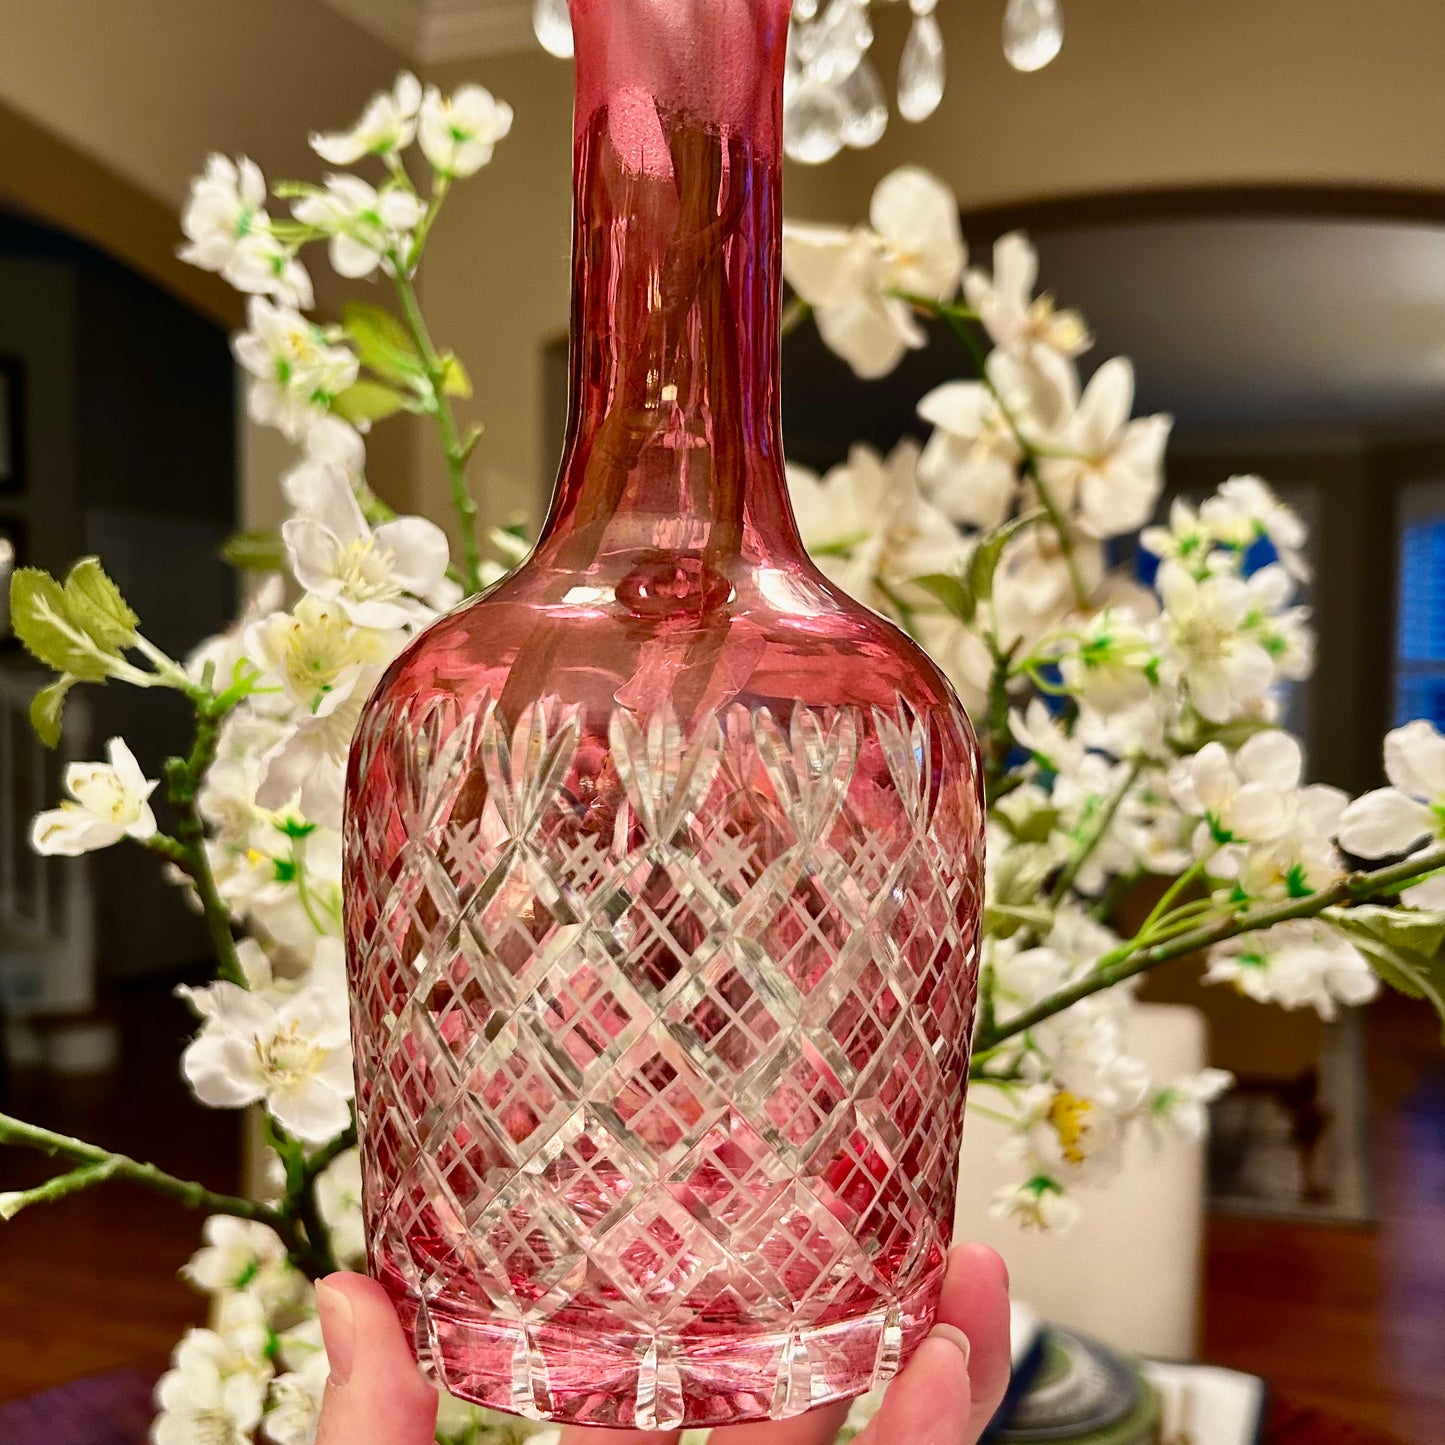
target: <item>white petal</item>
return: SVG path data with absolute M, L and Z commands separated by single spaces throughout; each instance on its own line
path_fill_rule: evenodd
M 909 348 L 921 346 L 924 338 L 900 302 L 874 295 L 861 294 L 846 303 L 817 310 L 817 323 L 820 334 L 829 348 L 846 361 L 861 379 L 878 379 L 892 372 Z
M 982 382 L 948 382 L 927 393 L 918 403 L 917 413 L 921 419 L 960 438 L 972 439 L 982 431 L 985 417 L 992 403 L 990 393 Z
M 1388 778 L 1397 788 L 1413 797 L 1430 801 L 1445 797 L 1445 740 L 1430 722 L 1415 720 L 1387 734 L 1384 747 L 1385 767 Z
M 315 1078 L 308 1078 L 271 1090 L 267 1097 L 267 1104 L 277 1120 L 287 1131 L 308 1143 L 325 1143 L 348 1128 L 350 1121 L 349 1104 L 326 1084 Z
M 783 271 L 788 283 L 803 301 L 813 307 L 827 306 L 838 302 L 847 288 L 848 277 L 856 270 L 855 251 L 859 242 L 853 233 L 838 227 L 790 222 L 784 229 L 783 246 Z
M 966 262 L 958 201 L 943 182 L 920 167 L 904 166 L 884 178 L 875 191 L 869 211 L 872 228 L 902 254 L 893 276 L 899 289 L 915 291 L 939 301 L 950 301 L 957 292 Z
M 445 533 L 435 524 L 421 517 L 404 517 L 384 524 L 376 529 L 377 546 L 391 551 L 394 557 L 393 568 L 396 581 L 402 589 L 423 596 L 444 576 L 450 561 L 449 544 Z
M 98 818 L 79 807 L 72 806 L 43 812 L 34 819 L 31 830 L 31 844 L 36 852 L 44 855 L 73 857 L 110 846 L 120 841 L 126 835 L 120 825 Z
M 1393 787 L 1366 793 L 1346 808 L 1339 832 L 1339 842 L 1348 851 L 1366 859 L 1404 852 L 1421 839 L 1434 833 L 1436 820 L 1428 808 Z
M 254 1044 L 244 1039 L 205 1031 L 187 1048 L 182 1059 L 182 1069 L 198 1100 L 212 1107 L 223 1108 L 242 1107 L 259 1101 L 265 1094 L 259 1074 Z
M 1236 765 L 1242 777 L 1268 784 L 1277 789 L 1292 790 L 1299 785 L 1303 768 L 1302 752 L 1298 740 L 1288 733 L 1278 729 L 1272 729 L 1254 734 L 1241 746 L 1236 756 Z

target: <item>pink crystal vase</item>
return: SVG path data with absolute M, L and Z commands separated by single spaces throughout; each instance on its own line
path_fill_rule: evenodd
M 777 385 L 781 83 L 788 0 L 571 0 L 578 53 L 573 404 L 562 476 L 536 553 L 512 577 L 434 626 L 399 658 L 369 703 L 353 751 L 349 781 L 346 903 L 369 1250 L 429 1373 L 457 1396 L 534 1418 L 651 1430 L 791 1415 L 887 1381 L 931 1326 L 948 1242 L 975 990 L 983 838 L 977 750 L 968 722 L 939 673 L 905 636 L 826 582 L 803 554 L 784 487 Z

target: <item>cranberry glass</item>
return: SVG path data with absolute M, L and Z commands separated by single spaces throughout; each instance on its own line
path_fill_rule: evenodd
M 801 549 L 783 483 L 777 384 L 781 87 L 787 0 L 572 0 L 578 62 L 572 417 L 560 482 L 536 553 L 516 574 L 440 622 L 403 653 L 369 703 L 354 747 L 348 791 L 347 918 L 369 1250 L 429 1373 L 456 1396 L 535 1418 L 650 1429 L 788 1416 L 889 1380 L 932 1324 L 948 1241 L 975 989 L 982 832 L 976 742 L 947 684 L 912 642 L 822 578 Z

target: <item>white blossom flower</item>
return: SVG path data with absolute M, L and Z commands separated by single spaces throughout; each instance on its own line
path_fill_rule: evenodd
M 276 612 L 252 624 L 250 650 L 268 680 L 275 679 L 288 703 L 310 714 L 316 713 L 328 695 L 341 689 L 349 694 L 363 674 L 372 675 L 399 650 L 403 634 L 355 625 L 339 600 L 328 602 L 313 593 L 302 598 L 292 613 Z
M 280 608 L 285 594 L 285 580 L 277 573 L 266 579 L 244 605 L 241 617 L 228 628 L 199 644 L 185 659 L 186 672 L 195 682 L 202 682 L 210 669 L 213 687 L 222 691 L 233 685 L 245 671 L 255 669 L 246 649 L 249 629 L 258 619 Z
M 992 277 L 977 268 L 969 271 L 963 281 L 966 299 L 998 347 L 1021 360 L 1035 359 L 1039 351 L 1051 352 L 1068 360 L 1088 351 L 1093 341 L 1081 316 L 1076 311 L 1055 309 L 1051 295 L 1033 296 L 1038 274 L 1038 255 L 1025 235 L 1013 231 L 996 240 L 993 255 L 994 267 Z
M 156 819 L 148 801 L 158 783 L 147 779 L 125 741 L 112 737 L 107 746 L 108 763 L 92 762 L 69 764 L 65 774 L 65 787 L 72 796 L 57 808 L 39 813 L 32 823 L 31 846 L 40 854 L 75 856 L 111 846 L 127 837 L 145 841 L 157 833 Z
M 1334 1018 L 1337 1004 L 1355 1006 L 1370 1001 L 1378 991 L 1378 980 L 1361 954 L 1331 926 L 1318 918 L 1286 921 L 1261 932 L 1242 935 L 1215 946 L 1210 953 L 1205 982 L 1228 982 L 1249 997 L 1263 1003 L 1276 1003 L 1288 1009 L 1313 1006 L 1325 1020 Z
M 330 1368 L 325 1352 L 319 1350 L 305 1357 L 298 1367 L 278 1376 L 272 1384 L 270 1398 L 262 1426 L 264 1437 L 276 1445 L 314 1445 Z
M 1145 701 L 1158 684 L 1158 648 L 1152 633 L 1140 624 L 1128 609 L 1105 608 L 1073 626 L 1054 646 L 1047 639 L 1040 650 L 1057 658 L 1063 685 L 1079 701 L 1101 715 L 1128 710 Z
M 249 1289 L 261 1276 L 280 1268 L 289 1268 L 286 1246 L 274 1230 L 264 1223 L 217 1214 L 207 1219 L 203 1232 L 206 1243 L 181 1271 L 185 1278 L 194 1285 L 210 1293 Z
M 1254 734 L 1232 757 L 1215 741 L 1178 765 L 1172 777 L 1174 796 L 1183 810 L 1202 819 L 1194 833 L 1194 853 L 1214 878 L 1233 880 L 1237 901 L 1279 897 L 1302 898 L 1333 883 L 1344 871 L 1333 842 L 1347 798 L 1340 790 L 1323 785 L 1300 786 L 1304 760 L 1298 741 L 1286 732 L 1271 729 Z
M 1202 520 L 1198 511 L 1184 498 L 1177 497 L 1171 502 L 1168 526 L 1145 526 L 1140 535 L 1140 546 L 1147 552 L 1161 559 L 1180 562 L 1195 578 L 1203 578 L 1211 572 L 1210 560 L 1218 539 L 1210 527 Z
M 369 277 L 381 266 L 394 275 L 403 268 L 411 246 L 411 233 L 425 215 L 425 206 L 408 186 L 392 183 L 377 189 L 355 175 L 343 174 L 327 176 L 325 188 L 312 190 L 292 203 L 294 218 L 330 237 L 329 256 L 333 269 L 344 278 L 359 279 Z
M 1208 1105 L 1233 1086 L 1234 1074 L 1215 1068 L 1207 1068 L 1195 1074 L 1183 1077 L 1152 1091 L 1143 1117 L 1148 1135 L 1156 1145 L 1171 1137 L 1191 1142 L 1203 1139 L 1208 1125 Z
M 1224 723 L 1258 709 L 1275 678 L 1274 661 L 1260 640 L 1243 629 L 1252 603 L 1247 582 L 1233 575 L 1213 575 L 1198 580 L 1179 562 L 1165 561 L 1159 569 L 1157 585 L 1164 604 L 1163 624 L 1165 669 L 1172 679 L 1185 685 L 1196 709 L 1209 722 Z
M 1194 852 L 1213 877 L 1230 878 L 1238 875 L 1243 846 L 1277 839 L 1288 825 L 1293 791 L 1298 787 L 1303 767 L 1302 753 L 1297 740 L 1283 731 L 1269 729 L 1251 736 L 1232 757 L 1222 744 L 1214 741 L 1179 763 L 1171 780 L 1176 801 L 1187 813 L 1202 819 L 1195 832 Z
M 1216 540 L 1243 552 L 1263 537 L 1268 539 L 1289 575 L 1299 581 L 1308 581 L 1311 571 L 1302 554 L 1307 541 L 1307 530 L 1298 515 L 1278 498 L 1260 477 L 1250 475 L 1231 477 L 1201 504 L 1199 516 L 1201 523 Z
M 1018 644 L 1020 657 L 1029 655 L 1047 637 L 1073 624 L 1081 607 L 1075 577 L 1085 598 L 1095 598 L 1105 577 L 1102 544 L 1087 537 L 1074 538 L 1072 567 L 1053 527 L 1040 525 L 1025 528 L 1006 545 L 994 576 L 992 596 L 987 608 L 980 610 L 980 622 L 990 626 L 1000 647 L 1006 650 Z
M 884 178 L 873 195 L 870 211 L 871 227 L 852 230 L 826 225 L 785 223 L 783 273 L 800 298 L 814 310 L 821 338 L 863 378 L 877 378 L 892 372 L 908 349 L 919 349 L 927 339 L 908 302 L 895 293 L 915 295 L 942 303 L 955 296 L 966 259 L 957 202 L 943 182 L 917 167 L 903 167 Z
M 968 546 L 954 525 L 922 495 L 917 481 L 918 447 L 905 440 L 884 460 L 870 446 L 854 446 L 846 463 L 834 468 L 821 480 L 804 468 L 790 467 L 788 477 L 795 512 L 804 541 L 818 567 L 862 602 L 889 616 L 894 607 L 883 588 L 904 589 L 917 577 L 958 569 L 967 558 Z
M 344 1268 L 364 1268 L 366 1249 L 362 1209 L 362 1181 L 359 1150 L 354 1148 L 341 1153 L 318 1178 L 316 1188 L 317 1203 L 330 1235 L 333 1253 Z
M 1123 357 L 1105 362 L 1089 381 L 1075 411 L 1057 434 L 1057 449 L 1073 455 L 1046 455 L 1040 462 L 1040 478 L 1055 506 L 1067 512 L 1076 512 L 1080 527 L 1091 536 L 1106 538 L 1137 530 L 1151 516 L 1162 486 L 1162 462 L 1173 419 L 1160 415 L 1130 420 L 1135 386 L 1132 365 Z
M 919 477 L 934 502 L 951 520 L 980 528 L 995 528 L 1007 518 L 1017 497 L 1022 448 L 991 389 L 982 382 L 950 382 L 932 390 L 918 403 L 918 415 L 935 429 L 920 458 Z
M 444 177 L 468 177 L 490 162 L 496 145 L 510 133 L 514 117 L 512 108 L 479 84 L 462 85 L 451 97 L 444 97 L 435 85 L 428 88 L 421 104 L 419 138 L 421 149 L 435 171 Z
M 1270 655 L 1278 677 L 1294 681 L 1304 680 L 1312 673 L 1314 664 L 1314 639 L 1309 625 L 1310 611 L 1307 607 L 1288 605 L 1295 589 L 1294 580 L 1282 564 L 1270 564 L 1245 578 L 1249 601 L 1244 626 Z
M 193 1329 L 182 1339 L 173 1356 L 171 1369 L 160 1379 L 155 1393 L 159 1414 L 151 1433 L 155 1445 L 252 1445 L 254 1431 L 261 1419 L 269 1368 L 213 1330 Z
M 1063 1233 L 1076 1223 L 1082 1211 L 1076 1200 L 1054 1181 L 1044 1176 L 1037 1176 L 1023 1184 L 1005 1187 L 996 1193 L 990 1205 L 989 1213 L 994 1219 L 1011 1221 L 1025 1228 L 1048 1232 Z
M 371 99 L 357 123 L 348 131 L 330 134 L 314 133 L 310 138 L 311 148 L 328 164 L 345 166 L 351 165 L 369 154 L 390 157 L 409 145 L 416 134 L 417 114 L 422 98 L 422 90 L 416 76 L 403 71 L 397 78 L 391 91 L 378 93 Z
M 325 332 L 289 306 L 276 306 L 263 297 L 252 297 L 248 313 L 248 330 L 234 339 L 232 348 L 238 361 L 254 378 L 247 397 L 252 420 L 279 428 L 290 440 L 300 441 L 325 413 L 332 400 L 355 382 L 359 369 L 356 356 L 347 348 L 331 344 Z
M 237 1108 L 263 1101 L 282 1128 L 307 1143 L 323 1143 L 349 1126 L 353 1081 L 345 990 L 318 959 L 311 982 L 294 994 L 254 993 L 223 980 L 202 989 L 181 989 L 205 1022 L 184 1054 L 182 1068 L 198 1099 L 215 1108 Z
M 418 517 L 402 517 L 373 528 L 367 523 L 348 479 L 334 468 L 309 469 L 303 490 L 294 484 L 288 495 L 301 510 L 284 524 L 282 531 L 294 573 L 301 585 L 321 599 L 339 603 L 357 626 L 386 631 L 431 621 L 437 612 L 456 604 L 461 590 L 447 577 L 449 549 L 445 534 L 433 523 Z
M 1384 746 L 1385 772 L 1392 786 L 1367 793 L 1345 808 L 1339 834 L 1340 845 L 1353 854 L 1369 859 L 1416 853 L 1424 843 L 1434 844 L 1445 838 L 1445 740 L 1430 721 L 1416 720 L 1387 734 Z M 1405 890 L 1402 896 L 1407 905 L 1425 908 L 1445 908 L 1445 876 L 1436 876 Z
M 1042 766 L 1056 773 L 1075 771 L 1082 766 L 1087 750 L 1081 742 L 1076 740 L 1060 718 L 1052 712 L 1041 698 L 1031 698 L 1024 712 L 1012 709 L 1009 716 L 1010 731 L 1015 741 L 1029 752 Z
M 292 250 L 276 237 L 265 209 L 266 183 L 258 167 L 244 156 L 236 160 L 214 153 L 208 160 L 205 172 L 194 181 L 182 218 L 182 228 L 189 242 L 177 252 L 181 259 L 206 271 L 216 272 L 239 291 L 270 296 L 285 304 L 308 310 L 315 300 L 309 275 Z

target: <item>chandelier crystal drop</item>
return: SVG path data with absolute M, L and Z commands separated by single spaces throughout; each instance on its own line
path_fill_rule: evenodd
M 846 149 L 865 149 L 880 142 L 890 122 L 889 100 L 873 50 L 872 8 L 876 5 L 900 5 L 904 0 L 794 0 L 789 30 L 785 96 L 784 152 L 793 160 L 812 165 L 827 163 Z M 936 12 L 938 0 L 906 0 L 913 17 L 899 63 L 896 108 L 901 118 L 916 124 L 937 113 L 947 88 L 947 60 L 943 31 Z M 1060 0 L 1007 0 L 1002 19 L 1003 53 L 1009 64 L 1023 73 L 1042 69 L 1059 53 L 1064 36 Z M 539 41 L 550 54 L 564 58 L 572 56 L 572 33 L 566 0 L 534 0 L 533 23 Z
M 538 40 L 547 52 L 557 58 L 567 59 L 573 57 L 574 49 L 571 21 L 566 0 L 534 0 L 533 15 L 533 27 Z
M 1003 47 L 1006 58 L 1015 69 L 1024 72 L 1037 71 L 1051 62 L 1060 51 L 1063 39 L 1063 22 L 1058 0 L 1009 0 L 1003 19 Z

